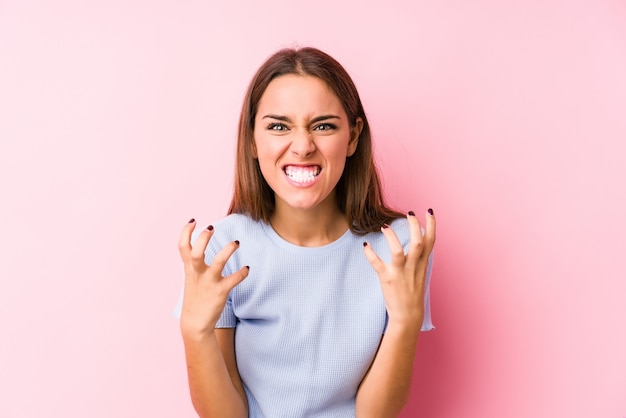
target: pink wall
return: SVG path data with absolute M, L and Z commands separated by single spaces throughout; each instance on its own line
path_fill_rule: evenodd
M 422 337 L 412 398 L 404 417 L 626 417 L 626 263 L 624 239 L 626 213 L 626 7 L 622 1 L 455 2 L 451 1 L 346 2 L 323 0 L 296 6 L 290 1 L 228 2 L 115 0 L 106 2 L 2 0 L 0 4 L 0 324 L 0 417 L 192 417 L 177 323 L 170 315 L 183 277 L 175 246 L 179 229 L 191 215 L 205 224 L 223 215 L 229 199 L 235 126 L 242 94 L 253 71 L 267 55 L 282 46 L 314 44 L 336 56 L 354 76 L 370 116 L 390 198 L 398 207 L 422 211 L 432 206 L 438 216 L 438 244 L 432 295 L 437 330 Z

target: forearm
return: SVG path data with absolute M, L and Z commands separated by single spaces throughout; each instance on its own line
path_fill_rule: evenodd
M 366 418 L 373 417 L 378 418 L 397 417 L 406 403 L 409 394 L 417 343 L 421 327 L 415 323 L 408 325 L 397 324 L 390 321 L 375 358 L 357 393 L 356 402 L 356 414 L 358 418 Z
M 189 387 L 193 405 L 200 417 L 205 418 L 213 417 L 226 418 L 247 418 L 247 404 L 243 397 L 246 395 L 238 391 L 229 372 L 218 342 L 214 332 L 198 334 L 183 331 L 183 338 L 186 358 Z

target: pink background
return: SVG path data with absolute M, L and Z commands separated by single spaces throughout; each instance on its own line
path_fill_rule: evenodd
M 373 127 L 378 156 L 391 202 L 404 210 L 434 208 L 439 224 L 432 296 L 436 331 L 422 335 L 411 400 L 403 417 L 626 417 L 626 215 L 626 4 L 622 1 L 395 1 L 240 2 L 158 1 L 0 0 L 0 392 L 1 417 L 193 417 L 187 390 L 183 354 L 176 321 L 170 315 L 181 285 L 182 272 L 176 248 L 179 230 L 192 215 L 205 225 L 224 215 L 230 196 L 236 122 L 243 93 L 254 70 L 273 51 L 283 46 L 315 45 L 329 52 L 341 61 L 356 80 Z

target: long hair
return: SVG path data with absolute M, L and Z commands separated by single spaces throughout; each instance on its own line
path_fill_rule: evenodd
M 261 97 L 272 80 L 280 76 L 290 74 L 314 76 L 324 81 L 339 99 L 346 113 L 351 127 L 355 125 L 358 117 L 362 119 L 363 125 L 355 153 L 347 159 L 343 173 L 336 187 L 336 197 L 340 211 L 344 213 L 353 232 L 359 234 L 380 231 L 382 225 L 404 215 L 388 207 L 385 203 L 381 185 L 373 157 L 370 128 L 357 90 L 352 80 L 340 63 L 327 54 L 315 48 L 307 47 L 298 49 L 283 49 L 270 56 L 257 71 L 252 80 L 245 95 L 239 122 L 233 197 L 228 212 L 246 214 L 255 220 L 261 220 L 268 223 L 275 207 L 275 194 L 262 175 L 258 161 L 253 157 L 254 131 L 254 122 Z

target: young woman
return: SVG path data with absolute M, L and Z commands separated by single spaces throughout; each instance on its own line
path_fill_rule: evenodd
M 344 68 L 330 56 L 314 48 L 284 49 L 271 56 L 257 71 L 246 94 L 240 118 L 234 193 L 228 216 L 191 238 L 196 225 L 193 219 L 184 227 L 178 244 L 186 273 L 180 318 L 191 396 L 196 411 L 203 417 L 289 417 L 396 417 L 407 401 L 419 331 L 431 329 L 429 300 L 430 256 L 435 240 L 435 220 L 431 208 L 426 212 L 424 229 L 413 212 L 402 214 L 386 207 L 373 158 L 369 125 L 356 88 Z

